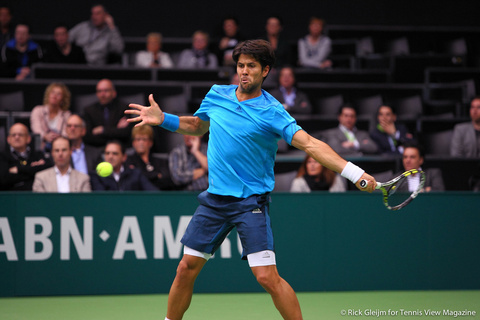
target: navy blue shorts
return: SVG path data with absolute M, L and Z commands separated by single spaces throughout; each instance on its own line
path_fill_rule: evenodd
M 230 231 L 236 226 L 243 248 L 242 259 L 246 259 L 247 255 L 253 253 L 265 250 L 270 250 L 274 251 L 274 244 L 272 231 L 269 214 L 270 194 L 258 195 L 254 195 L 244 199 L 228 196 L 222 196 L 208 193 L 206 190 L 198 196 L 200 205 L 195 212 L 191 220 L 181 241 L 184 245 L 201 252 L 213 254 L 220 246 Z

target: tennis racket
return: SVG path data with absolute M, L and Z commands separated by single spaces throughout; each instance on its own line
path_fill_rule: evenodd
M 387 182 L 382 183 L 377 181 L 376 189 L 382 190 L 383 196 L 383 202 L 387 209 L 395 211 L 400 209 L 404 207 L 412 201 L 422 190 L 424 186 L 425 180 L 425 176 L 424 172 L 416 169 L 411 170 L 407 171 Z M 419 174 L 419 182 L 418 186 L 414 192 L 408 191 L 408 181 L 407 177 L 415 174 Z M 359 185 L 363 188 L 367 187 L 368 182 L 366 180 L 362 180 Z M 403 184 L 407 187 L 402 188 Z

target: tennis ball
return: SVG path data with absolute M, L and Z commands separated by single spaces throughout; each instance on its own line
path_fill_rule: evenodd
M 113 172 L 113 166 L 108 162 L 102 162 L 97 165 L 96 170 L 97 174 L 102 177 L 106 177 L 110 176 Z

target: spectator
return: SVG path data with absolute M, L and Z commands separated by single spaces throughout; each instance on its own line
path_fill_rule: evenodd
M 314 159 L 307 155 L 299 168 L 296 178 L 293 180 L 290 192 L 306 192 L 327 190 L 331 192 L 343 192 L 347 190 L 346 180 L 331 170 L 323 166 Z
M 85 143 L 95 146 L 101 147 L 105 146 L 106 142 L 110 140 L 119 140 L 126 145 L 129 142 L 132 125 L 129 125 L 123 112 L 127 108 L 127 104 L 121 103 L 117 97 L 117 93 L 114 85 L 112 81 L 108 79 L 102 79 L 97 83 L 96 92 L 98 102 L 85 108 L 83 116 L 86 123 L 87 132 L 84 138 Z
M 111 141 L 106 144 L 104 155 L 105 160 L 113 165 L 113 174 L 107 177 L 101 177 L 94 173 L 91 174 L 92 189 L 98 191 L 119 191 L 158 190 L 142 173 L 139 169 L 124 166 L 127 156 L 125 152 L 125 148 L 121 142 L 117 141 Z
M 169 54 L 165 52 L 161 51 L 162 47 L 162 37 L 161 33 L 152 33 L 147 34 L 146 45 L 146 50 L 140 51 L 136 53 L 135 60 L 135 65 L 139 67 L 143 67 L 148 68 L 148 67 L 157 68 L 173 68 L 174 65 Z
M 419 145 L 408 141 L 404 146 L 403 156 L 402 160 L 405 171 L 416 169 L 423 170 L 421 166 L 424 164 L 424 149 Z M 426 177 L 423 192 L 437 191 L 444 191 L 445 189 L 441 171 L 436 168 L 432 168 L 424 170 Z M 420 176 L 416 173 L 415 175 L 411 175 L 407 177 L 408 184 L 403 184 L 399 186 L 397 191 L 415 191 L 418 187 L 420 180 Z M 400 172 L 395 175 L 398 176 Z
M 169 161 L 170 173 L 175 184 L 183 190 L 196 191 L 202 191 L 208 189 L 208 174 L 207 151 L 207 144 L 202 143 L 201 137 L 184 135 L 184 145 L 176 147 L 170 152 Z
M 379 153 L 384 154 L 399 155 L 403 153 L 403 144 L 409 141 L 413 141 L 413 135 L 407 131 L 407 129 L 403 124 L 395 122 L 397 121 L 395 110 L 390 106 L 383 105 L 378 108 L 377 113 L 377 125 L 370 133 L 371 138 L 378 146 Z
M 86 133 L 86 125 L 84 120 L 80 116 L 73 114 L 67 119 L 66 130 L 66 135 L 72 144 L 72 168 L 85 174 L 95 171 L 97 164 L 101 161 L 102 150 L 99 148 L 84 144 L 83 139 Z
M 136 168 L 142 171 L 142 172 L 149 180 L 153 184 L 160 190 L 174 190 L 176 187 L 171 178 L 167 159 L 162 159 L 154 157 L 151 152 L 151 149 L 153 145 L 154 132 L 151 126 L 142 126 L 132 128 L 132 145 L 135 153 L 127 157 L 125 165 L 130 168 Z
M 70 166 L 70 161 L 72 154 L 71 142 L 67 138 L 59 137 L 52 142 L 52 149 L 51 153 L 54 163 L 54 167 L 38 172 L 35 176 L 33 187 L 33 192 L 56 192 L 60 193 L 79 192 L 91 192 L 90 180 L 89 176 L 74 169 Z
M 13 37 L 12 24 L 11 26 L 12 16 L 11 10 L 8 6 L 4 5 L 0 5 L 0 49 Z
M 238 43 L 246 39 L 240 34 L 239 29 L 239 24 L 238 20 L 234 17 L 226 17 L 223 21 L 222 29 L 224 34 L 221 37 L 218 48 L 220 53 L 218 58 L 221 63 L 225 66 L 234 66 L 235 64 L 232 56 L 233 50 Z
M 457 124 L 454 128 L 453 136 L 450 147 L 450 155 L 455 157 L 472 158 L 480 158 L 480 96 L 475 98 L 471 101 L 470 108 L 470 114 L 471 122 Z
M 30 39 L 30 26 L 24 23 L 21 23 L 16 26 L 14 38 L 7 42 L 5 46 L 2 49 L 1 56 L 4 67 L 1 75 L 3 76 L 15 78 L 17 80 L 23 80 L 29 77 L 31 73 L 30 67 L 35 63 L 41 61 L 43 58 L 43 52 L 40 45 Z
M 69 42 L 69 35 L 68 30 L 66 26 L 61 24 L 54 28 L 54 41 L 46 48 L 44 56 L 44 61 L 50 63 L 62 63 L 81 64 L 86 63 L 85 55 L 82 48 L 73 43 Z
M 52 166 L 51 161 L 45 157 L 43 153 L 32 150 L 29 146 L 31 139 L 28 129 L 24 124 L 16 123 L 10 128 L 7 140 L 9 147 L 7 151 L 0 153 L 0 189 L 12 191 L 31 191 L 35 174 L 40 171 L 48 168 Z
M 322 19 L 317 17 L 311 17 L 309 24 L 309 34 L 298 40 L 298 53 L 299 65 L 303 67 L 324 69 L 332 66 L 332 62 L 328 58 L 331 52 L 331 40 L 329 37 L 322 34 L 326 22 Z
M 113 17 L 108 13 L 103 5 L 94 5 L 91 9 L 91 20 L 79 23 L 70 30 L 70 41 L 83 48 L 88 64 L 95 65 L 104 65 L 111 62 L 113 56 L 116 63 L 124 49 L 124 42 L 120 33 L 114 22 Z
M 45 89 L 43 104 L 35 107 L 33 109 L 30 116 L 30 124 L 33 134 L 39 134 L 42 142 L 42 150 L 46 151 L 50 151 L 52 141 L 60 136 L 66 136 L 66 126 L 67 120 L 71 113 L 69 110 L 71 99 L 71 94 L 67 86 L 62 83 L 53 82 Z
M 277 16 L 272 16 L 267 19 L 265 28 L 266 32 L 262 39 L 269 41 L 272 46 L 274 50 L 276 59 L 275 68 L 280 68 L 290 64 L 290 48 L 288 42 L 286 38 L 282 37 L 283 26 L 283 22 L 281 18 Z
M 378 151 L 376 144 L 369 136 L 368 132 L 356 129 L 356 111 L 351 105 L 345 105 L 340 108 L 338 117 L 339 125 L 337 128 L 329 129 L 324 132 L 324 138 L 329 145 L 339 154 L 345 156 L 360 156 L 366 154 L 374 154 Z
M 210 52 L 208 48 L 209 44 L 209 34 L 203 31 L 199 30 L 194 32 L 192 39 L 192 48 L 183 50 L 180 55 L 179 60 L 177 64 L 179 68 L 201 68 L 214 69 L 218 67 L 218 62 L 217 58 L 214 54 Z
M 307 96 L 304 92 L 298 90 L 296 86 L 295 76 L 293 68 L 289 67 L 284 67 L 280 69 L 279 76 L 279 87 L 275 89 L 270 92 L 272 96 L 276 98 L 285 108 L 290 114 L 310 114 L 312 110 L 311 104 Z

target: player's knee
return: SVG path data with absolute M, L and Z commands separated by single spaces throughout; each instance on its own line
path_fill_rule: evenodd
M 182 259 L 179 264 L 177 268 L 177 276 L 184 279 L 195 279 L 202 267 L 202 263 L 195 263 L 195 261 L 191 261 L 188 259 Z
M 184 260 L 181 260 L 177 268 L 177 276 L 179 276 L 183 278 L 189 278 L 193 274 L 194 266 L 190 263 Z
M 281 278 L 277 275 L 279 274 L 265 273 L 260 273 L 256 275 L 256 279 L 259 284 L 268 292 L 270 293 L 274 293 L 277 289 L 281 281 Z

